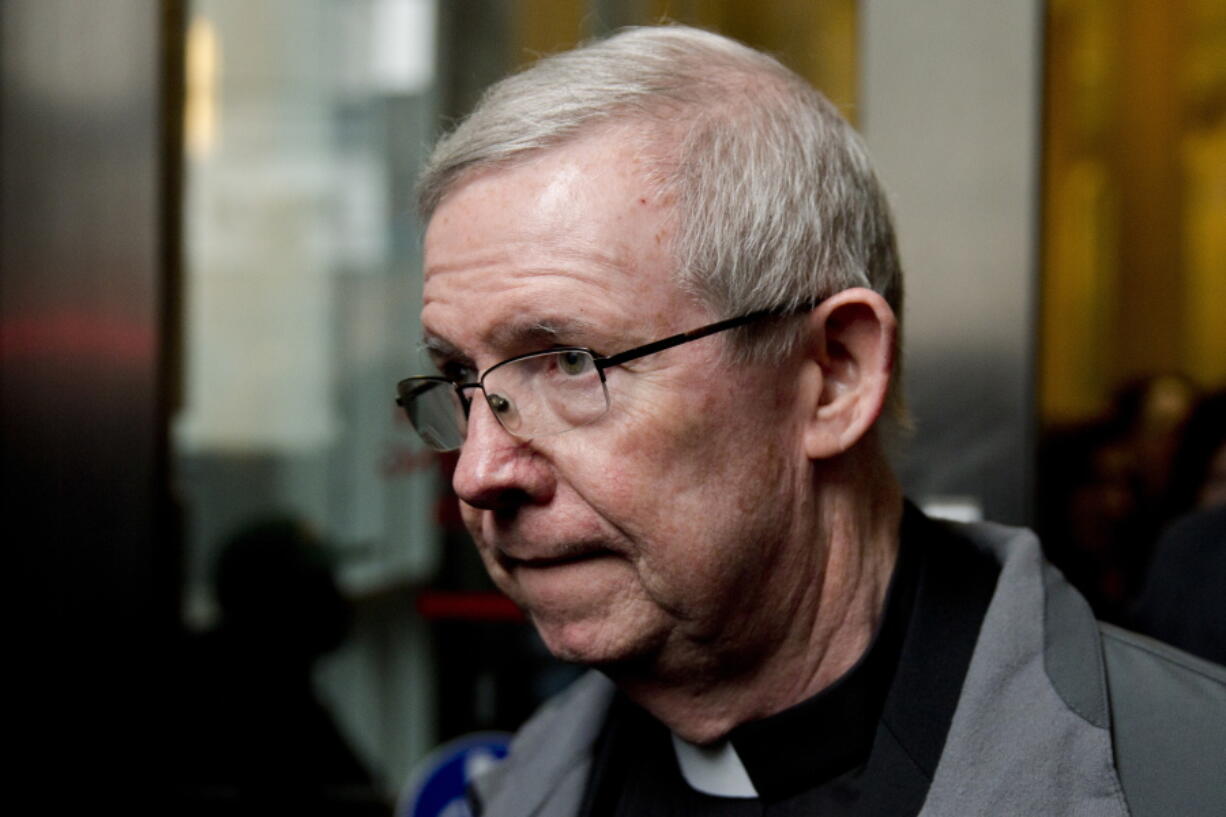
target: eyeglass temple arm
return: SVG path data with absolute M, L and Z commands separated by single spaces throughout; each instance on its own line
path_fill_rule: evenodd
M 806 303 L 798 309 L 776 308 L 762 310 L 728 319 L 684 332 L 604 358 L 600 358 L 596 361 L 602 369 L 611 367 L 714 334 L 751 323 L 769 317 L 776 317 L 804 312 L 815 308 L 821 301 Z

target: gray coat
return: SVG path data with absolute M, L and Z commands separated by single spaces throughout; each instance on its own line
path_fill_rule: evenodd
M 986 523 L 959 527 L 969 540 L 998 559 L 1002 570 L 984 621 L 921 817 L 980 815 L 1032 815 L 1080 817 L 1226 816 L 1226 670 L 1140 636 L 1095 621 L 1087 603 L 1042 556 L 1037 538 L 1030 532 Z M 590 770 L 593 749 L 614 692 L 608 679 L 593 671 L 547 705 L 519 731 L 508 758 L 473 786 L 484 817 L 573 817 L 579 809 Z

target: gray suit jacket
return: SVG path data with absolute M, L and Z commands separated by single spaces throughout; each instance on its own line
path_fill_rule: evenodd
M 1032 815 L 1079 817 L 1226 816 L 1226 670 L 1140 636 L 1096 622 L 1086 602 L 1041 555 L 1039 543 L 1030 531 L 988 524 L 958 526 L 970 541 L 996 558 L 1002 567 L 921 816 Z M 615 690 L 604 676 L 591 672 L 542 709 L 517 735 L 508 758 L 473 785 L 483 817 L 573 817 L 580 808 L 596 742 Z

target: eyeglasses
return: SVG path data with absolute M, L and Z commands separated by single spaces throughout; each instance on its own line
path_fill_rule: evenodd
M 458 450 L 465 441 L 472 399 L 467 392 L 480 389 L 492 413 L 506 431 L 524 440 L 559 434 L 591 423 L 606 413 L 610 407 L 605 370 L 610 368 L 705 337 L 771 317 L 780 317 L 814 309 L 816 302 L 797 310 L 773 309 L 759 311 L 713 323 L 605 357 L 586 347 L 562 347 L 519 355 L 493 365 L 472 382 L 458 382 L 439 376 L 414 376 L 397 383 L 397 404 L 402 407 L 414 429 L 427 445 L 440 452 Z

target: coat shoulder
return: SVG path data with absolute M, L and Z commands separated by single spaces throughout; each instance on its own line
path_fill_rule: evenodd
M 1223 776 L 1223 760 L 1226 756 L 1226 669 L 1149 638 L 1104 623 L 1101 629 L 1117 769 L 1133 817 L 1156 815 L 1226 815 L 1226 780 Z

